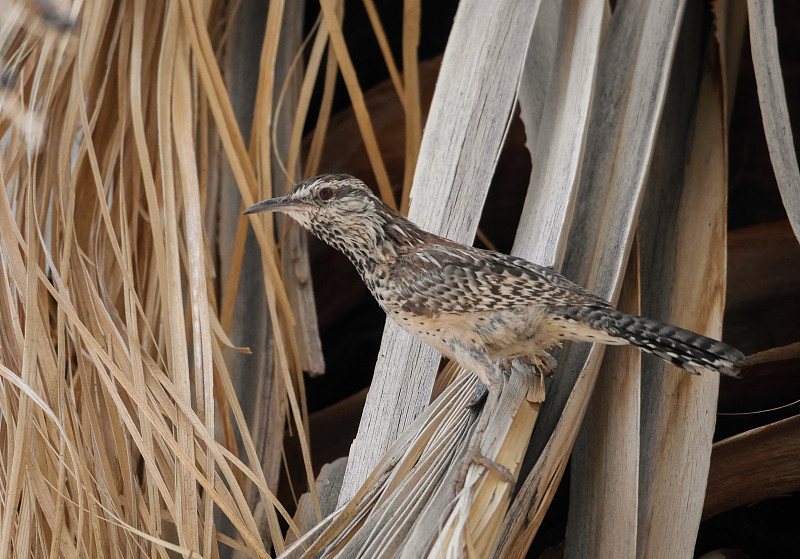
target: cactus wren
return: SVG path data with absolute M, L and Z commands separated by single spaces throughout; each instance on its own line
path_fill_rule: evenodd
M 551 270 L 516 257 L 463 245 L 424 231 L 379 200 L 362 181 L 347 175 L 321 175 L 297 184 L 286 196 L 265 200 L 247 208 L 243 214 L 278 211 L 287 214 L 320 239 L 347 255 L 384 311 L 403 328 L 470 371 L 474 371 L 489 390 L 499 390 L 503 381 L 494 362 L 520 356 L 540 363 L 552 360 L 546 351 L 566 340 L 634 345 L 694 374 L 703 368 L 737 377 L 747 361 L 742 353 L 731 346 L 678 327 L 617 311 L 610 303 L 594 295 Z

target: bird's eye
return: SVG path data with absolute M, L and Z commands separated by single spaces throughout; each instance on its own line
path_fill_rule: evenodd
M 329 187 L 324 187 L 320 189 L 318 194 L 320 199 L 323 201 L 327 201 L 333 198 L 333 189 Z

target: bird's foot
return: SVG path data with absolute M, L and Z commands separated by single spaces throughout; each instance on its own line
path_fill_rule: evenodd
M 540 367 L 538 368 L 543 375 L 548 377 L 552 375 L 557 365 L 557 360 L 547 353 L 543 353 L 539 358 Z
M 485 407 L 479 410 L 476 427 L 471 435 L 469 444 L 465 454 L 459 466 L 454 487 L 454 493 L 457 494 L 464 486 L 470 466 L 480 466 L 488 470 L 496 472 L 502 481 L 512 484 L 516 482 L 514 476 L 509 468 L 487 457 L 481 450 L 481 442 L 493 412 L 498 403 L 500 394 L 497 390 L 494 391 L 479 381 L 470 407 L 476 402 Z
M 515 485 L 516 479 L 512 471 L 505 466 L 491 459 L 483 454 L 480 448 L 480 437 L 474 437 L 459 467 L 454 488 L 454 494 L 457 494 L 465 485 L 468 472 L 471 466 L 479 466 L 488 471 L 493 471 L 497 473 L 502 482 Z
M 540 403 L 544 401 L 545 397 L 545 387 L 544 378 L 552 375 L 553 370 L 557 363 L 555 359 L 547 353 L 539 355 L 529 355 L 521 357 L 521 361 L 533 369 L 531 374 L 527 376 L 528 388 L 526 397 L 529 402 L 534 403 Z
M 510 484 L 514 484 L 516 480 L 512 471 L 505 466 L 483 455 L 478 447 L 473 453 L 468 454 L 465 458 L 464 465 L 468 471 L 469 465 L 478 465 L 488 470 L 495 471 L 500 477 L 502 481 Z
M 510 379 L 512 374 L 513 358 L 502 358 L 495 362 L 503 377 L 503 382 L 508 382 Z
M 537 355 L 527 355 L 520 358 L 522 362 L 534 368 L 535 370 L 534 374 L 538 376 L 551 377 L 557 365 L 557 361 L 548 353 L 544 353 Z

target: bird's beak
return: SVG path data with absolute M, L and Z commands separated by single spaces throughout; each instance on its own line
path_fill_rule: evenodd
M 243 215 L 265 212 L 285 212 L 293 210 L 298 210 L 303 208 L 305 205 L 286 196 L 282 196 L 258 202 L 244 210 Z

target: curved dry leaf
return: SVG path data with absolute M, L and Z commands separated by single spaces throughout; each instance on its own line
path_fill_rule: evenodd
M 785 89 L 781 73 L 773 4 L 772 0 L 747 0 L 748 9 L 751 49 L 762 116 L 769 152 L 778 185 L 788 217 L 796 236 L 800 241 L 800 171 L 790 125 Z

